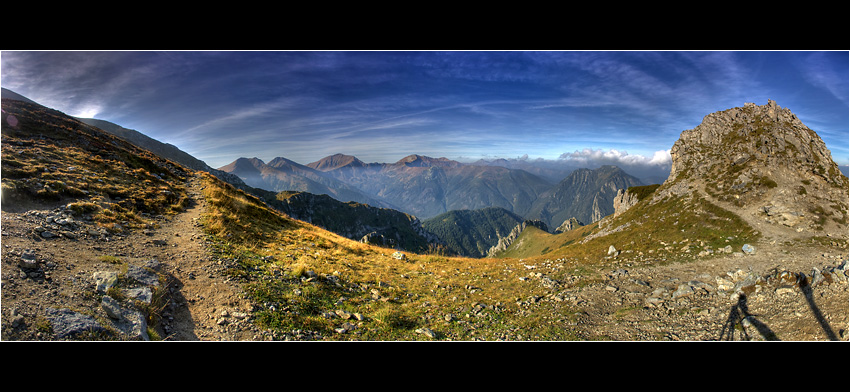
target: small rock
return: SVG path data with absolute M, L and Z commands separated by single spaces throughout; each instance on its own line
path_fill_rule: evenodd
M 81 314 L 66 308 L 60 309 L 48 309 L 47 316 L 51 323 L 53 331 L 57 338 L 61 339 L 65 339 L 86 331 L 97 332 L 106 330 L 98 323 L 94 317 Z
M 142 287 L 138 288 L 131 288 L 126 290 L 125 293 L 127 296 L 136 300 L 141 301 L 145 303 L 151 303 L 152 299 L 152 290 L 148 287 Z
M 809 283 L 811 287 L 815 287 L 816 286 L 825 280 L 825 277 L 818 268 L 813 268 L 812 270 L 810 283 Z
M 96 290 L 101 293 L 104 293 L 110 288 L 117 284 L 118 276 L 118 272 L 104 271 L 98 271 L 93 274 L 93 278 L 96 284 Z
M 416 329 L 415 332 L 419 334 L 423 334 L 428 337 L 432 339 L 436 339 L 436 333 L 428 328 L 422 328 Z
M 779 287 L 774 291 L 778 295 L 794 294 L 797 291 L 794 286 L 787 285 L 783 285 Z
M 672 298 L 677 299 L 675 298 L 680 298 L 690 296 L 694 294 L 694 290 L 693 289 L 690 285 L 686 284 L 681 284 L 683 285 L 679 285 L 677 290 L 672 294 Z
M 159 277 L 157 273 L 147 268 L 133 265 L 128 265 L 126 274 L 127 278 L 132 279 L 140 283 L 150 286 L 159 286 Z
M 397 251 L 392 254 L 393 259 L 394 258 L 400 260 L 404 260 L 406 259 L 406 255 L 404 253 Z
M 744 246 L 743 244 L 742 251 L 746 254 L 750 254 L 750 255 L 755 253 L 755 247 L 749 244 L 745 244 Z
M 14 328 L 24 325 L 25 321 L 23 316 L 21 315 L 14 315 L 11 322 L 11 326 Z
M 31 269 L 35 269 L 38 265 L 36 257 L 34 252 L 30 250 L 25 250 L 21 256 L 18 263 L 21 268 Z
M 120 305 L 118 301 L 109 296 L 104 296 L 101 301 L 101 307 L 107 314 L 111 318 L 117 320 L 121 319 L 121 309 Z

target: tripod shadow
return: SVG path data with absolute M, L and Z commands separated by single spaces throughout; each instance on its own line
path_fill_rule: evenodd
M 752 326 L 765 340 L 774 341 L 780 340 L 771 329 L 761 322 L 753 315 L 749 313 L 746 295 L 742 294 L 739 298 L 737 303 L 731 308 L 730 313 L 722 329 L 720 339 L 730 341 L 735 340 L 735 331 L 740 330 L 743 335 L 743 340 L 751 340 L 747 326 Z
M 746 295 L 742 294 L 739 298 L 737 303 L 732 307 L 725 323 L 721 331 L 720 340 L 725 340 L 729 341 L 736 340 L 735 331 L 740 329 L 743 340 L 752 340 L 748 330 L 748 326 L 752 326 L 765 340 L 774 341 L 780 340 L 770 328 L 760 321 L 753 315 L 749 313 Z M 799 283 L 799 287 L 804 295 L 811 310 L 815 318 L 825 333 L 829 340 L 840 340 L 824 317 L 814 300 L 813 289 L 805 277 Z

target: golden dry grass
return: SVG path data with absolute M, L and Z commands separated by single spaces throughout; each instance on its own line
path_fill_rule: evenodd
M 293 330 L 317 330 L 325 339 L 392 340 L 415 340 L 426 339 L 415 330 L 424 327 L 441 331 L 441 338 L 465 340 L 473 338 L 478 328 L 469 329 L 466 323 L 449 323 L 443 319 L 448 313 L 462 319 L 477 307 L 488 307 L 491 317 L 473 320 L 487 325 L 489 341 L 519 330 L 534 331 L 539 327 L 526 316 L 513 313 L 515 302 L 532 296 L 534 288 L 517 278 L 526 272 L 525 261 L 516 259 L 474 259 L 405 252 L 405 260 L 394 259 L 395 250 L 357 242 L 270 210 L 258 199 L 223 183 L 211 176 L 204 175 L 204 186 L 208 209 L 202 219 L 206 231 L 222 256 L 239 261 L 234 275 L 242 279 L 253 300 L 265 307 L 257 313 L 260 326 L 284 333 Z M 341 321 L 327 318 L 322 315 L 337 309 L 364 314 L 370 321 L 364 322 L 356 334 L 341 334 L 334 331 Z

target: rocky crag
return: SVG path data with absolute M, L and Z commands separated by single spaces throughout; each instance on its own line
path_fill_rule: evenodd
M 527 227 L 532 226 L 548 233 L 548 227 L 543 221 L 537 220 L 525 220 L 513 228 L 508 235 L 503 237 L 500 237 L 498 243 L 489 249 L 487 253 L 487 257 L 492 257 L 498 253 L 507 250 L 510 246 L 520 235 Z
M 813 235 L 846 237 L 848 221 L 848 179 L 840 171 L 822 140 L 815 132 L 806 126 L 788 108 L 782 108 L 770 99 L 767 105 L 756 105 L 752 103 L 707 115 L 697 127 L 684 131 L 671 148 L 672 166 L 670 176 L 662 185 L 653 189 L 637 187 L 619 191 L 614 203 L 615 213 L 600 221 L 600 227 L 605 228 L 597 236 L 622 228 L 630 223 L 611 226 L 613 218 L 618 217 L 645 197 L 649 205 L 658 205 L 673 198 L 681 197 L 689 200 L 702 199 L 734 213 L 746 222 L 758 235 L 776 241 L 806 238 Z
M 569 219 L 564 221 L 559 227 L 555 229 L 554 233 L 560 233 L 569 231 L 585 225 L 573 216 Z M 618 206 L 615 200 L 615 208 Z

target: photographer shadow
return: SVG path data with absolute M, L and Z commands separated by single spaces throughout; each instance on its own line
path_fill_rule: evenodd
M 817 305 L 814 300 L 814 293 L 812 287 L 807 280 L 804 279 L 800 284 L 800 288 L 804 295 L 811 310 L 817 321 L 830 341 L 836 341 L 840 340 L 823 315 L 823 314 Z

